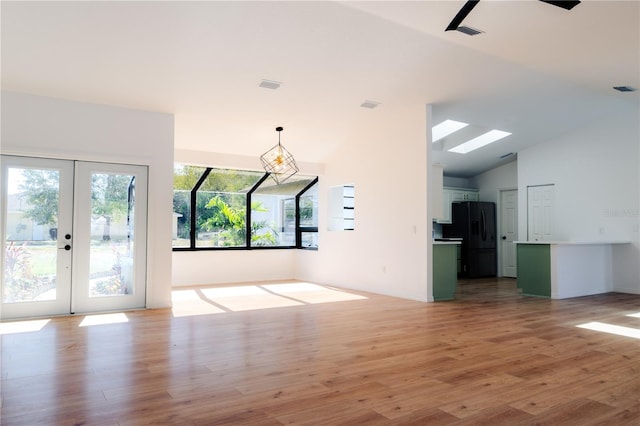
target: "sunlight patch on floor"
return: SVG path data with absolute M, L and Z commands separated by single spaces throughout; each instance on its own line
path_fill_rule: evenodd
M 629 317 L 640 318 L 640 312 L 637 313 L 625 315 Z
M 172 290 L 172 312 L 174 317 L 179 317 L 201 315 L 215 314 L 227 312 L 225 310 L 205 300 L 199 295 L 197 290 L 191 289 L 187 290 Z
M 98 325 L 104 325 L 122 323 L 127 323 L 129 320 L 125 313 L 110 313 L 108 314 L 86 315 L 79 325 L 79 327 L 93 326 Z
M 288 284 L 277 284 L 263 285 L 264 288 L 275 293 L 305 302 L 311 304 L 368 299 L 363 296 L 342 291 L 328 288 L 319 285 L 307 283 L 290 283 Z
M 173 317 L 213 314 L 225 312 L 236 312 L 254 310 L 298 306 L 313 304 L 350 301 L 367 299 L 367 297 L 341 290 L 304 282 L 297 282 L 293 283 L 275 283 L 255 285 L 243 285 L 219 287 L 201 287 L 194 289 L 176 289 L 172 291 Z
M 226 287 L 201 289 L 206 298 L 232 311 L 242 311 L 275 308 L 303 305 L 303 303 L 273 294 L 257 286 L 240 286 L 236 287 Z
M 598 322 L 591 322 L 583 324 L 576 326 L 579 328 L 587 329 L 595 331 L 603 332 L 627 337 L 631 337 L 636 339 L 640 339 L 640 329 L 609 324 Z
M 0 323 L 0 335 L 12 334 L 16 333 L 35 332 L 39 331 L 47 325 L 50 321 L 50 319 L 43 319 L 41 320 L 32 320 L 18 321 L 6 322 Z

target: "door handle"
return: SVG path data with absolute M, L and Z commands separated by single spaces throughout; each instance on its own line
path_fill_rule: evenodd
M 59 247 L 60 250 L 64 249 L 66 251 L 70 251 L 71 249 L 71 245 L 68 243 L 63 246 L 65 247 Z M 71 239 L 71 235 L 69 234 L 65 234 L 64 238 L 67 240 L 69 240 Z
M 505 240 L 508 238 L 505 236 L 500 237 L 503 239 L 501 240 Z

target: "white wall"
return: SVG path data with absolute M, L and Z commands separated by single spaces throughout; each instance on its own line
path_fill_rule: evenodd
M 172 115 L 63 100 L 9 92 L 3 92 L 1 100 L 1 153 L 7 154 L 75 160 L 135 164 L 148 166 L 149 179 L 147 261 L 147 308 L 169 307 L 171 303 L 171 247 L 174 121 Z
M 431 239 L 430 222 L 427 211 L 427 154 L 425 106 L 421 105 L 402 109 L 391 105 L 385 105 L 377 110 L 363 111 L 363 121 L 353 128 L 358 128 L 326 162 L 325 175 L 320 178 L 320 196 L 319 251 L 297 251 L 296 278 L 303 280 L 423 301 L 432 298 L 429 283 L 427 236 Z M 351 183 L 355 184 L 355 231 L 327 231 L 327 197 L 329 187 Z
M 519 225 L 519 239 L 527 239 L 527 218 L 526 201 L 527 185 L 555 184 L 555 240 L 587 240 L 591 241 L 624 240 L 632 243 L 615 247 L 613 255 L 613 287 L 615 291 L 640 293 L 640 238 L 639 234 L 640 214 L 640 156 L 639 152 L 640 138 L 640 110 L 632 107 L 627 110 L 618 112 L 571 133 L 518 153 Z
M 478 175 L 470 179 L 471 186 L 479 189 L 479 201 L 495 202 L 498 206 L 499 198 L 499 191 L 506 189 L 516 189 L 518 185 L 517 164 L 515 160 Z
M 478 187 L 473 186 L 471 179 L 466 178 L 447 176 L 443 176 L 443 186 L 447 187 L 460 188 L 466 188 L 475 189 Z
M 295 250 L 285 249 L 270 249 L 266 250 L 225 250 L 203 251 L 182 251 L 173 253 L 173 273 L 172 280 L 174 286 L 211 285 L 239 283 L 262 281 L 287 280 L 293 279 L 295 275 Z

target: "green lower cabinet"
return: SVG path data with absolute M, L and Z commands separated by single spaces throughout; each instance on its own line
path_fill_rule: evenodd
M 457 245 L 453 244 L 433 244 L 433 296 L 435 301 L 454 300 L 457 283 Z
M 551 269 L 550 246 L 547 244 L 517 244 L 517 284 L 524 295 L 544 297 L 551 297 Z

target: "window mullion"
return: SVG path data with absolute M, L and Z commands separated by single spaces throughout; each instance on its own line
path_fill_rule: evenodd
M 206 168 L 206 169 L 191 191 L 190 198 L 191 209 L 190 214 L 191 225 L 190 230 L 190 248 L 195 250 L 196 246 L 196 236 L 197 228 L 196 224 L 197 216 L 197 193 L 199 189 L 202 185 L 210 173 L 213 168 Z
M 246 238 L 245 243 L 247 248 L 251 248 L 251 239 L 252 237 L 251 232 L 252 228 L 251 223 L 251 202 L 253 192 L 269 177 L 270 173 L 266 173 L 247 193 L 246 198 L 246 217 L 245 222 L 246 234 Z

